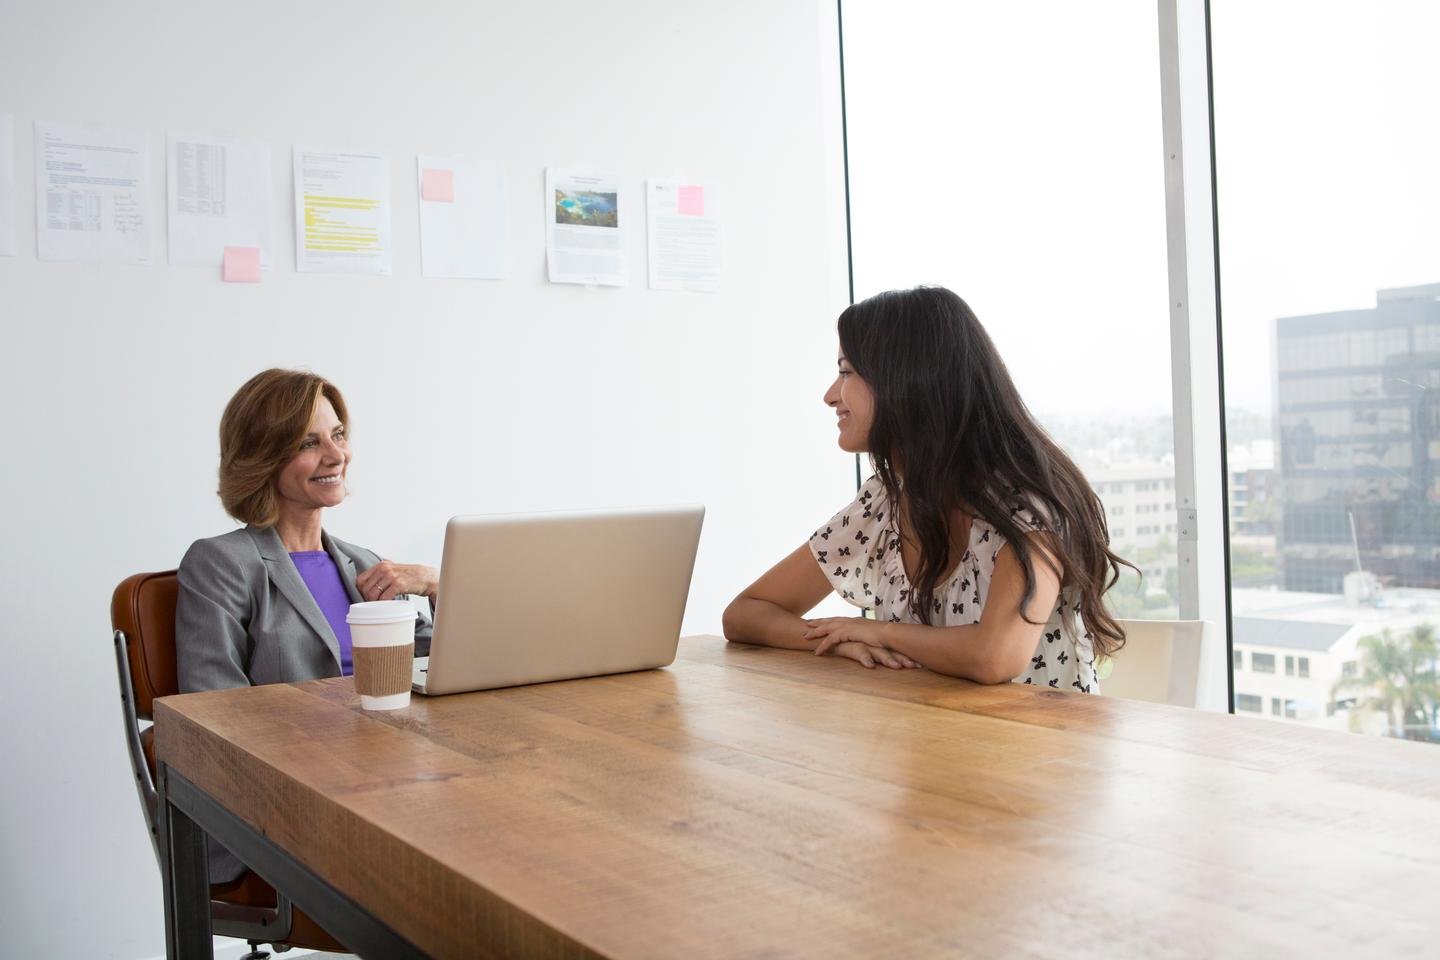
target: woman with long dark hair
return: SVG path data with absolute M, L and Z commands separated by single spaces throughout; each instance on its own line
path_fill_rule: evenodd
M 824 399 L 837 413 L 841 449 L 869 453 L 875 472 L 854 500 L 732 602 L 724 613 L 724 632 L 730 640 L 851 657 L 867 667 L 924 668 L 985 683 L 1012 681 L 1096 693 L 1095 660 L 1123 646 L 1123 631 L 1101 602 L 1125 562 L 1110 550 L 1103 507 L 1080 471 L 1030 415 L 987 333 L 962 299 L 944 288 L 925 287 L 883 293 L 847 308 L 839 318 L 839 373 Z M 831 590 L 874 617 L 803 618 Z

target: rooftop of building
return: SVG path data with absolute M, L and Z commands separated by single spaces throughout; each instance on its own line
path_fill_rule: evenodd
M 1274 443 L 1270 440 L 1254 440 L 1245 444 L 1231 444 L 1227 452 L 1227 467 L 1232 474 L 1254 470 L 1269 470 L 1274 468 Z
M 1151 460 L 1132 459 L 1123 461 L 1092 465 L 1085 472 L 1092 484 L 1131 481 L 1162 480 L 1173 480 L 1175 473 L 1173 459 Z
M 1402 632 L 1427 621 L 1440 627 L 1440 590 L 1409 588 L 1382 589 L 1366 602 L 1350 604 L 1343 595 L 1256 588 L 1237 588 L 1232 591 L 1232 610 L 1235 645 L 1282 647 L 1315 651 L 1329 650 L 1348 635 L 1361 636 L 1387 629 Z
M 1378 289 L 1376 297 L 1377 305 L 1389 302 L 1416 300 L 1440 299 L 1440 282 L 1421 285 Z
M 1281 316 L 1276 318 L 1276 335 L 1283 339 L 1365 330 L 1377 330 L 1407 326 L 1418 320 L 1431 324 L 1440 313 L 1440 282 L 1422 285 L 1378 289 L 1376 293 L 1376 305 L 1310 314 Z
M 1413 588 L 1387 588 L 1379 590 L 1370 602 L 1354 605 L 1348 604 L 1343 594 L 1291 591 L 1266 588 L 1235 588 L 1232 592 L 1232 608 L 1235 616 L 1252 616 L 1270 619 L 1292 619 L 1341 624 L 1354 624 L 1402 616 L 1429 615 L 1440 618 L 1440 590 Z
M 1325 623 L 1285 619 L 1272 619 L 1236 616 L 1233 620 L 1233 638 L 1235 646 L 1262 646 L 1313 651 L 1327 651 L 1352 630 L 1352 625 Z

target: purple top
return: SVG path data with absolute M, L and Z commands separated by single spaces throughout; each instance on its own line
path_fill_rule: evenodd
M 311 594 L 330 625 L 339 644 L 342 675 L 352 675 L 352 642 L 350 628 L 346 619 L 351 603 L 335 562 L 325 550 L 315 551 L 290 552 L 290 556 Z

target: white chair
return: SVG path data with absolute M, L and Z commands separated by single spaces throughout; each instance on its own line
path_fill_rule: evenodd
M 1203 702 L 1205 678 L 1204 666 L 1214 641 L 1214 625 L 1208 621 L 1118 620 L 1126 636 L 1125 645 L 1114 658 L 1111 674 L 1099 681 L 1102 695 L 1194 708 Z

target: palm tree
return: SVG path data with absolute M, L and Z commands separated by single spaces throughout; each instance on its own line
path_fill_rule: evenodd
M 1363 637 L 1356 643 L 1360 653 L 1358 670 L 1355 675 L 1338 680 L 1332 691 L 1332 699 L 1342 692 L 1357 692 L 1356 707 L 1382 712 L 1390 723 L 1392 736 L 1405 737 L 1408 731 L 1415 731 L 1415 738 L 1425 738 L 1424 731 L 1435 727 L 1437 706 L 1440 702 L 1440 678 L 1436 672 L 1437 645 L 1434 627 L 1428 623 L 1417 626 L 1401 637 L 1395 637 L 1388 628 L 1380 634 Z

